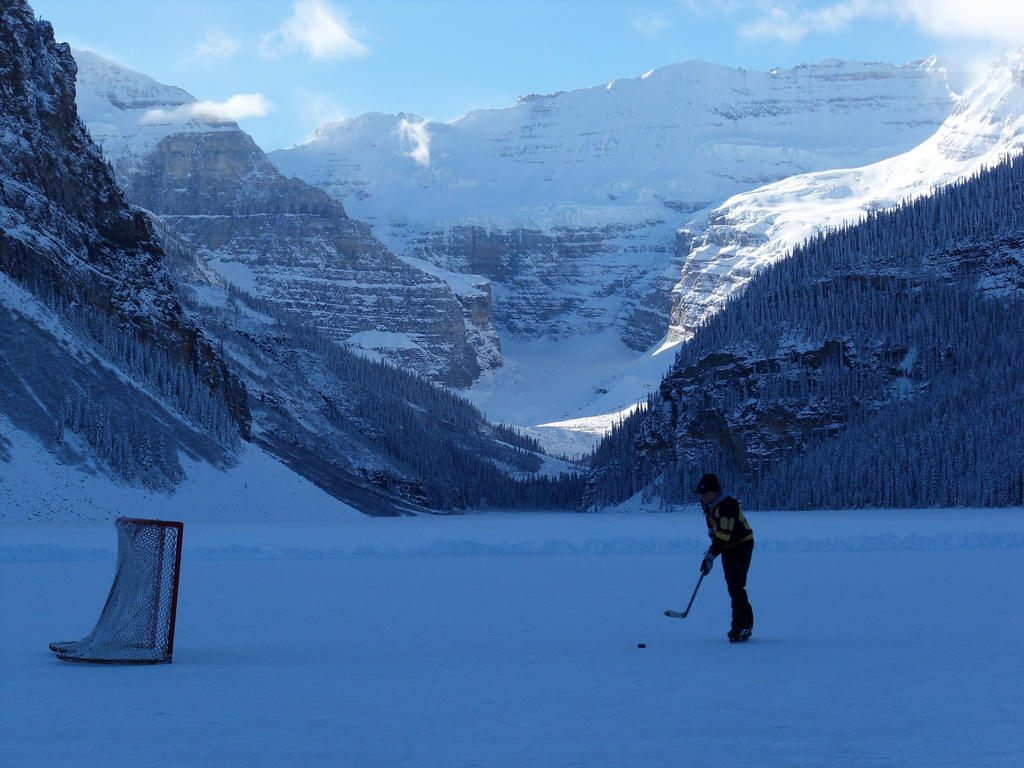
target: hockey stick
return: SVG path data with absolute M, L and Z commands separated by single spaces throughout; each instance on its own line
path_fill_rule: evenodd
M 695 598 L 703 579 L 706 574 L 702 571 L 697 583 L 694 589 L 686 609 L 680 612 L 667 610 L 663 612 L 667 617 L 682 618 L 686 618 Z

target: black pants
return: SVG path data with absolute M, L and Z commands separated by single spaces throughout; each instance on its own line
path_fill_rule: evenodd
M 755 542 L 751 540 L 740 544 L 733 548 L 723 550 L 721 560 L 725 578 L 732 605 L 732 630 L 753 629 L 753 613 L 745 587 Z

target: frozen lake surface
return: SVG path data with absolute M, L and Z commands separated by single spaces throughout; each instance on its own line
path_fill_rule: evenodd
M 116 543 L 112 523 L 0 523 L 0 766 L 608 766 L 1018 766 L 1024 753 L 1024 655 L 1024 511 L 971 510 L 750 513 L 758 540 L 748 587 L 756 614 L 754 640 L 742 646 L 727 643 L 728 599 L 718 563 L 685 620 L 664 618 L 662 610 L 686 605 L 706 542 L 699 513 L 695 510 L 677 514 L 503 515 L 305 523 L 218 524 L 187 521 L 174 662 L 170 665 L 126 667 L 61 663 L 47 649 L 48 641 L 85 636 L 98 616 L 112 579 Z

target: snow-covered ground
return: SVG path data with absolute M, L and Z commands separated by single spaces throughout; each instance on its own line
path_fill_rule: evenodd
M 253 444 L 243 444 L 234 466 L 222 469 L 178 455 L 187 478 L 169 495 L 124 483 L 97 468 L 63 464 L 32 437 L 15 429 L 0 413 L 0 446 L 4 460 L 0 462 L 0 521 L 106 520 L 121 516 L 167 519 L 232 520 L 257 521 L 271 519 L 336 520 L 340 518 L 362 518 L 362 513 L 331 496 Z
M 505 338 L 502 343 L 504 365 L 499 369 L 486 372 L 474 386 L 461 393 L 483 411 L 489 421 L 512 424 L 538 439 L 551 454 L 575 457 L 588 454 L 618 421 L 647 399 L 671 366 L 676 349 L 668 345 L 655 354 L 637 352 L 628 348 L 613 329 L 601 333 L 557 339 L 548 338 L 526 341 Z
M 1024 510 L 752 512 L 758 542 L 748 588 L 757 615 L 754 640 L 741 646 L 727 644 L 728 600 L 717 564 L 686 620 L 667 619 L 661 611 L 683 606 L 696 579 L 704 527 L 696 508 L 675 514 L 505 515 L 325 522 L 203 523 L 184 510 L 186 529 L 174 664 L 151 667 L 81 666 L 56 660 L 46 643 L 88 633 L 102 606 L 114 570 L 115 538 L 111 523 L 0 522 L 0 765 L 7 766 L 592 766 L 1018 766 L 1024 753 L 1021 636 L 1024 626 Z

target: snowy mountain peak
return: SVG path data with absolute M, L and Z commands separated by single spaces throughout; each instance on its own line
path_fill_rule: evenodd
M 79 89 L 84 88 L 109 101 L 120 109 L 132 110 L 179 106 L 197 101 L 193 96 L 180 88 L 162 84 L 143 74 L 130 69 L 86 49 L 74 49 L 73 54 L 78 65 L 77 85 Z
M 1024 49 L 1008 53 L 995 63 L 977 83 L 965 93 L 953 114 L 951 120 L 964 123 L 971 122 L 995 126 L 1018 119 L 1024 110 Z
M 426 122 L 424 118 L 413 113 L 402 112 L 395 114 L 371 112 L 356 116 L 329 121 L 322 124 L 316 128 L 311 138 L 293 148 L 313 146 L 325 151 L 343 148 L 370 138 L 381 138 L 387 141 L 389 137 L 398 137 L 402 125 L 418 125 Z
M 203 103 L 182 89 L 162 84 L 143 74 L 129 69 L 87 50 L 77 51 L 73 52 L 78 66 L 76 99 L 80 113 L 88 117 L 88 127 L 92 138 L 114 164 L 121 179 L 133 177 L 141 160 L 167 135 L 216 131 L 238 131 L 237 124 L 197 107 Z

